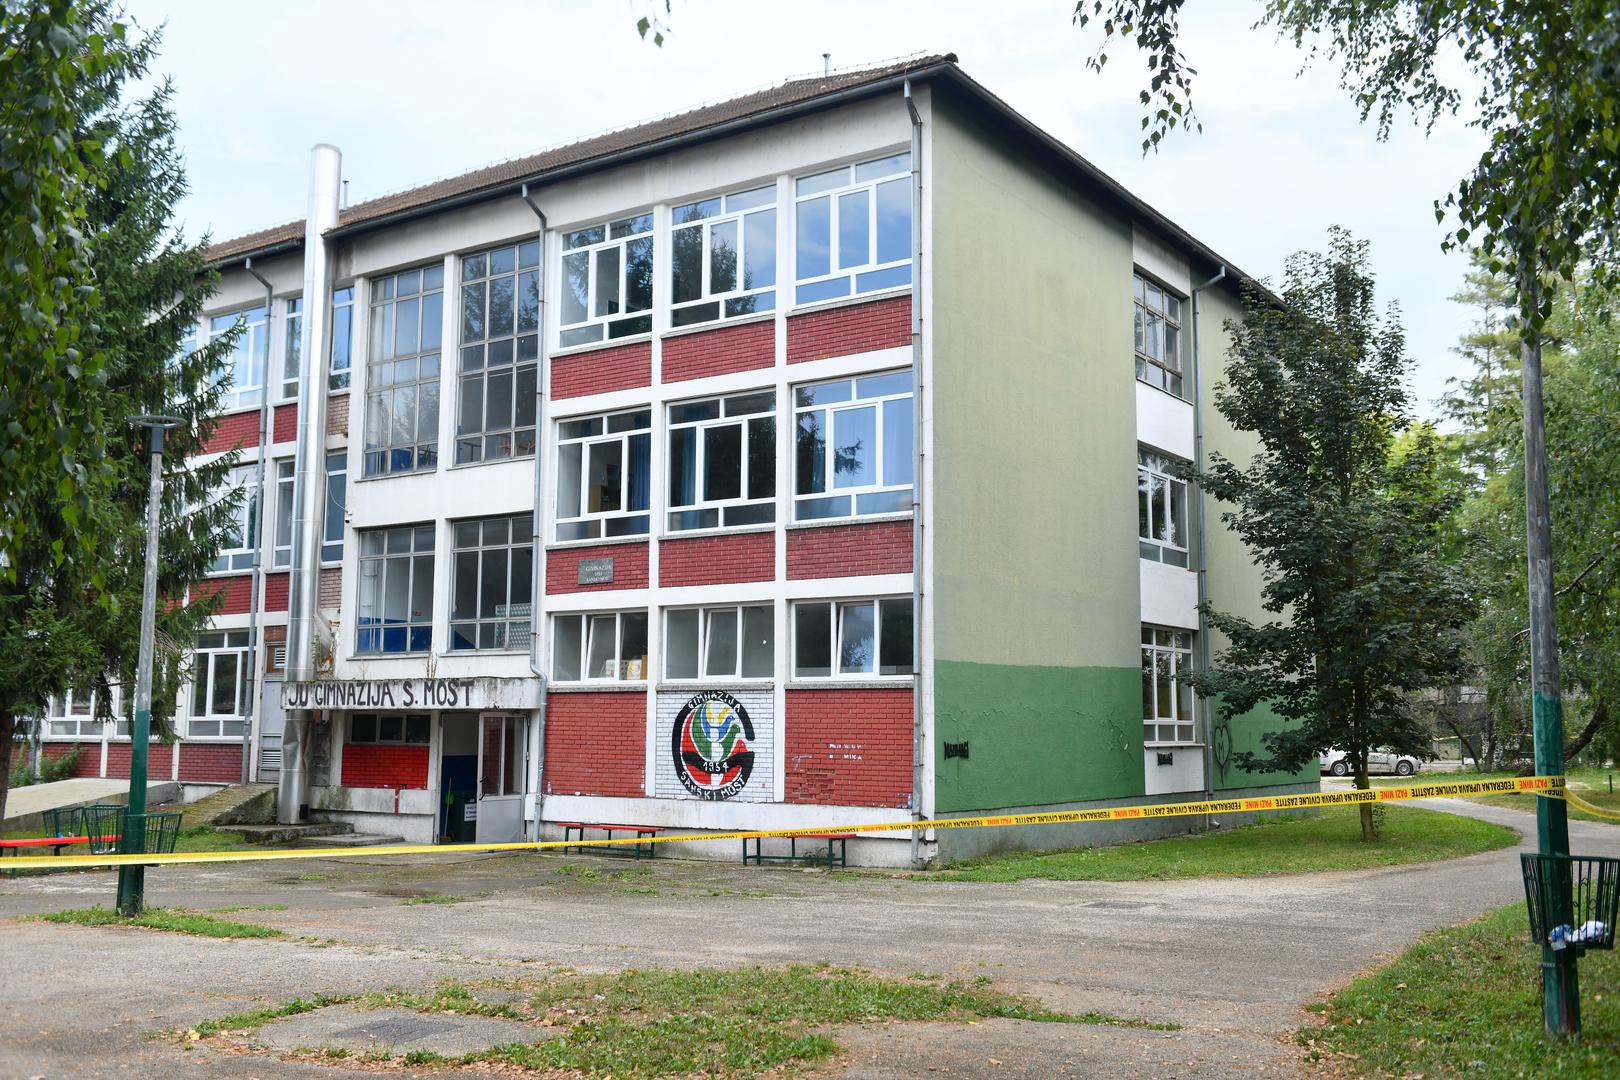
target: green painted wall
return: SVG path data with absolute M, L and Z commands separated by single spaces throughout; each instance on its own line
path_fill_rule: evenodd
M 1234 431 L 1214 407 L 1214 388 L 1223 381 L 1230 358 L 1230 337 L 1223 325 L 1228 319 L 1241 321 L 1242 308 L 1236 291 L 1220 286 L 1201 293 L 1201 350 L 1206 368 L 1203 384 L 1206 453 L 1219 453 L 1236 462 L 1248 461 L 1261 445 L 1254 434 Z M 1253 560 L 1247 547 L 1220 522 L 1222 505 L 1210 499 L 1205 502 L 1209 519 L 1206 545 L 1210 601 L 1217 610 L 1235 612 L 1257 621 L 1270 617 L 1261 607 L 1262 570 Z M 1234 765 L 1215 770 L 1215 786 L 1220 789 L 1239 788 L 1317 781 L 1320 772 L 1310 762 L 1298 772 L 1245 772 Z M 1265 732 L 1277 730 L 1284 722 L 1269 709 L 1263 707 L 1230 722 L 1230 742 L 1234 751 L 1265 752 L 1260 740 Z M 1217 662 L 1228 641 L 1216 632 L 1211 639 L 1211 657 Z M 1218 738 L 1216 744 L 1218 753 L 1223 742 Z
M 1001 136 L 936 92 L 932 116 L 933 278 L 932 533 L 936 743 L 970 741 L 968 762 L 940 760 L 935 804 L 942 810 L 1037 804 L 1134 794 L 1142 791 L 1138 573 L 1135 534 L 1135 435 L 1130 299 L 1132 249 L 1129 223 L 1091 203 L 1032 165 Z

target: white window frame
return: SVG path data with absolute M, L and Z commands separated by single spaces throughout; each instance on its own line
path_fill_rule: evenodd
M 1139 558 L 1185 569 L 1191 565 L 1187 540 L 1190 524 L 1188 517 L 1188 483 L 1171 474 L 1169 469 L 1180 460 L 1143 446 L 1138 447 Z M 1177 544 L 1173 538 L 1179 523 L 1183 543 Z M 1168 525 L 1162 520 L 1167 510 L 1169 517 Z
M 680 328 L 774 311 L 776 303 L 777 187 L 773 184 L 687 202 L 672 208 L 670 234 L 670 301 L 672 327 Z M 680 233 L 698 233 L 699 275 L 699 296 L 685 300 L 676 299 L 676 263 Z M 715 252 L 715 232 L 734 225 L 736 234 L 733 288 L 716 291 L 712 281 Z M 771 279 L 765 283 L 747 284 L 743 280 L 750 248 L 749 225 L 760 220 L 770 243 L 769 257 L 764 261 Z
M 762 389 L 668 405 L 665 469 L 669 482 L 666 528 L 671 533 L 704 529 L 739 528 L 772 524 L 776 521 L 777 400 L 774 388 Z M 738 478 L 739 497 L 727 499 L 703 498 L 708 451 L 707 432 L 732 427 L 740 430 L 741 444 Z M 691 503 L 677 503 L 674 488 L 676 480 L 675 440 L 684 432 L 692 432 L 694 463 L 693 487 L 697 496 Z M 749 492 L 755 477 L 751 464 L 750 440 L 757 424 L 767 425 L 771 441 L 771 453 L 765 478 L 770 488 L 770 495 L 751 497 Z M 713 404 L 716 416 L 697 420 L 676 419 L 680 412 Z M 745 409 L 749 399 L 770 397 L 769 408 L 732 412 L 732 408 Z M 703 519 L 712 512 L 713 524 Z M 728 520 L 734 515 L 742 520 Z
M 231 355 L 229 373 L 230 385 L 221 391 L 220 409 L 224 413 L 258 406 L 262 403 L 270 351 L 267 312 L 261 305 L 213 316 L 209 320 L 209 340 L 222 336 L 239 323 L 245 325 L 245 330 L 238 338 Z
M 327 366 L 330 391 L 343 390 L 350 388 L 353 363 L 353 325 L 356 297 L 356 286 L 352 284 L 332 290 L 332 334 Z
M 444 335 L 444 264 L 435 261 L 370 280 L 366 402 L 363 424 L 363 476 L 370 477 L 409 475 L 437 471 L 440 422 L 440 392 Z M 417 299 L 416 349 L 405 353 L 393 353 L 399 305 Z M 396 395 L 407 388 L 415 391 L 414 436 L 406 441 L 395 437 Z M 438 298 L 438 340 L 430 346 L 427 340 L 429 297 Z M 398 290 L 403 278 L 416 278 L 417 290 L 401 297 Z M 388 441 L 378 441 L 374 426 L 385 423 L 389 430 Z M 395 467 L 395 455 L 403 452 L 410 453 L 410 464 Z M 431 416 L 431 428 L 423 426 Z
M 882 636 L 885 618 L 898 617 L 893 615 L 885 616 L 885 604 L 913 604 L 914 598 L 909 594 L 798 600 L 791 604 L 789 615 L 790 633 L 790 678 L 794 681 L 864 681 L 881 680 L 904 681 L 911 679 L 915 647 L 915 609 L 905 620 L 911 629 L 913 641 L 904 658 L 901 672 L 881 673 Z M 801 671 L 799 660 L 799 612 L 809 607 L 830 606 L 829 674 L 806 674 Z M 851 608 L 871 606 L 873 625 L 871 670 L 844 671 L 840 653 L 846 618 Z
M 291 567 L 293 548 L 293 521 L 295 508 L 296 462 L 295 458 L 282 458 L 273 460 L 272 484 L 274 513 L 272 566 L 277 569 L 285 569 Z
M 528 239 L 465 254 L 457 261 L 460 268 L 457 331 L 457 398 L 454 464 L 461 465 L 508 460 L 531 456 L 536 452 L 538 364 L 540 348 L 540 241 Z M 491 331 L 490 310 L 496 281 L 511 281 L 511 326 L 500 332 Z M 504 417 L 492 419 L 489 406 L 490 383 L 503 376 L 509 381 L 509 407 Z M 478 422 L 475 428 L 462 426 L 471 395 L 477 394 Z M 499 253 L 510 253 L 513 264 L 510 271 L 494 271 L 493 260 Z M 476 292 L 479 311 L 479 334 L 470 337 L 469 320 Z M 497 364 L 491 358 L 497 346 L 509 346 L 508 359 Z M 532 299 L 529 323 L 525 329 L 523 297 L 526 291 Z
M 651 333 L 655 300 L 652 267 L 656 265 L 656 250 L 654 214 L 648 210 L 586 227 L 563 231 L 559 268 L 561 299 L 558 305 L 558 339 L 560 348 L 592 344 Z M 629 309 L 629 247 L 646 241 L 649 268 L 647 305 Z M 599 279 L 601 254 L 613 249 L 618 250 L 617 289 L 619 311 L 598 311 L 605 301 Z M 568 323 L 571 286 L 569 262 L 583 254 L 586 265 L 585 316 Z M 599 229 L 600 237 L 592 237 Z
M 1144 746 L 1197 745 L 1197 694 L 1183 681 L 1182 672 L 1193 670 L 1192 631 L 1182 629 L 1143 624 L 1141 628 L 1143 669 L 1144 725 Z M 1162 716 L 1164 705 L 1158 699 L 1158 675 L 1161 663 L 1167 664 L 1170 681 L 1170 713 Z M 1184 694 L 1188 705 L 1187 719 L 1181 719 L 1175 709 Z M 1152 700 L 1153 717 L 1147 716 L 1149 696 Z
M 644 609 L 559 613 L 552 616 L 551 678 L 553 682 L 565 684 L 593 684 L 643 683 L 648 681 L 650 656 L 628 657 L 624 655 L 626 618 L 640 616 L 650 632 L 650 618 Z M 615 637 L 612 657 L 613 675 L 591 674 L 587 666 L 592 650 L 591 635 L 601 627 L 598 620 L 613 619 Z M 576 658 L 579 676 L 575 678 L 560 677 L 557 659 L 563 640 L 559 627 L 567 620 L 579 620 L 579 652 Z M 650 653 L 650 633 L 647 645 Z
M 301 373 L 301 327 L 303 312 L 301 296 L 284 299 L 280 318 L 282 338 L 282 368 L 278 401 L 294 401 L 298 396 Z
M 530 629 L 535 567 L 533 557 L 532 514 L 525 513 L 451 522 L 451 586 L 448 647 L 450 651 L 463 653 L 526 652 L 529 648 Z M 501 591 L 507 603 L 496 605 L 496 611 L 486 615 L 482 609 L 487 558 L 492 552 L 502 552 L 506 558 Z M 457 604 L 460 591 L 460 574 L 464 555 L 471 555 L 473 563 L 473 612 L 469 615 L 458 615 Z M 520 590 L 514 587 L 513 569 L 520 552 L 529 560 L 528 585 Z M 485 525 L 506 522 L 505 540 L 496 543 L 485 538 Z M 497 643 L 489 646 L 479 645 L 485 625 L 497 628 Z M 458 644 L 458 630 L 471 629 L 473 643 L 465 647 Z M 470 529 L 474 534 L 472 543 L 463 543 L 464 535 Z M 520 525 L 522 533 L 514 533 Z
M 100 691 L 92 688 L 81 702 L 74 690 L 70 689 L 63 696 L 52 695 L 47 704 L 45 721 L 41 737 L 46 740 L 85 741 L 99 741 L 104 737 L 105 722 L 97 718 Z M 115 683 L 111 685 L 111 703 L 109 711 L 114 716 L 115 738 L 128 738 L 127 721 L 119 719 L 121 701 L 120 686 Z
M 851 297 L 893 288 L 909 287 L 912 282 L 911 223 L 908 223 L 905 256 L 879 261 L 878 257 L 878 189 L 894 182 L 902 185 L 908 217 L 913 213 L 910 150 L 902 151 L 795 178 L 793 234 L 794 304 L 803 305 Z M 828 199 L 827 272 L 800 275 L 801 221 L 807 205 L 823 198 Z M 867 257 L 864 263 L 839 266 L 839 237 L 845 197 L 866 191 Z
M 664 634 L 661 640 L 664 680 L 674 682 L 726 682 L 773 681 L 775 674 L 775 606 L 772 602 L 746 603 L 715 605 L 699 607 L 673 607 L 664 609 Z M 671 670 L 673 632 L 671 625 L 673 618 L 688 614 L 697 614 L 696 674 L 679 674 Z M 763 624 L 770 635 L 766 654 L 769 661 L 769 670 L 762 674 L 744 674 L 742 670 L 745 650 L 744 636 L 748 622 L 747 611 L 763 612 Z M 736 643 L 732 667 L 728 671 L 709 670 L 710 632 L 714 621 L 729 617 L 733 622 Z
M 634 409 L 570 417 L 556 420 L 556 452 L 554 462 L 555 509 L 554 534 L 558 542 L 593 540 L 632 536 L 644 536 L 650 533 L 652 496 L 655 475 L 652 440 L 653 430 L 651 406 Z M 593 446 L 619 443 L 621 473 L 620 506 L 613 510 L 589 510 L 590 465 Z M 647 448 L 646 507 L 630 509 L 631 489 L 632 445 L 635 437 L 645 438 Z M 578 514 L 563 514 L 562 457 L 573 447 L 579 447 L 577 498 Z M 587 430 L 569 434 L 573 425 L 585 425 Z M 624 531 L 611 531 L 622 522 Z M 588 430 L 593 421 L 596 425 L 595 431 Z
M 791 462 L 793 517 L 794 522 L 816 522 L 911 512 L 911 500 L 893 498 L 913 490 L 915 467 L 915 381 L 909 368 L 794 386 Z M 877 482 L 855 487 L 838 487 L 835 482 L 836 447 L 834 437 L 837 413 L 867 408 L 875 409 L 873 464 Z M 802 418 L 813 413 L 823 414 L 823 491 L 803 492 L 799 491 L 799 442 Z M 902 466 L 912 477 L 904 482 L 889 482 L 883 456 L 888 401 L 907 401 L 912 406 L 905 422 L 911 449 Z M 840 384 L 850 384 L 850 396 L 844 401 L 801 404 L 801 393 Z M 866 397 L 860 396 L 863 385 L 899 375 L 907 375 L 909 386 L 902 392 L 878 392 Z M 821 502 L 846 498 L 848 509 L 844 512 L 819 515 L 800 512 Z M 862 499 L 888 495 L 872 509 L 861 510 Z
M 358 532 L 360 550 L 356 585 L 355 630 L 355 656 L 382 657 L 425 654 L 433 651 L 434 593 L 436 589 L 437 538 L 434 524 L 430 522 L 392 526 Z M 408 567 L 406 606 L 409 612 L 423 611 L 423 615 L 392 626 L 384 621 L 362 624 L 363 597 L 370 581 L 374 596 L 372 612 L 385 611 L 389 562 L 403 561 Z M 390 650 L 384 648 L 385 634 L 393 628 L 404 629 L 406 644 L 404 649 Z M 417 564 L 423 560 L 428 568 L 426 601 L 415 595 Z M 389 535 L 408 532 L 411 542 L 408 550 L 388 552 Z M 426 646 L 413 648 L 411 644 L 413 633 L 420 628 L 427 631 Z M 362 647 L 368 633 L 376 633 L 377 648 L 371 649 Z M 368 545 L 379 549 L 368 552 Z
M 245 722 L 243 708 L 255 687 L 253 665 L 249 649 L 249 630 L 204 630 L 193 647 L 193 669 L 190 690 L 190 707 L 187 714 L 187 738 L 227 738 L 240 740 Z M 220 656 L 236 656 L 236 670 L 229 712 L 215 711 L 219 702 L 214 701 L 214 668 Z M 204 644 L 218 638 L 218 645 Z
M 321 565 L 341 565 L 346 531 L 347 461 L 348 450 L 328 451 L 325 456 L 325 472 L 323 530 L 321 545 Z M 339 495 L 334 499 L 333 490 L 334 481 L 338 485 Z
M 255 496 L 253 488 L 257 466 L 246 465 L 233 468 L 229 473 L 223 498 L 238 490 L 243 494 L 235 511 L 236 543 L 230 546 L 222 546 L 209 572 L 214 575 L 229 575 L 252 569 L 255 544 L 258 538 L 257 517 L 259 500 Z
M 1137 271 L 1133 279 L 1133 306 L 1136 376 L 1138 380 L 1182 399 L 1187 399 L 1184 358 L 1182 313 L 1187 300 L 1158 281 Z

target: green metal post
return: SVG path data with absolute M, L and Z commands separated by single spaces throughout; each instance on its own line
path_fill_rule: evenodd
M 1524 444 L 1527 508 L 1527 542 L 1533 720 L 1536 771 L 1541 775 L 1560 775 L 1564 772 L 1561 697 L 1552 561 L 1540 341 L 1536 329 L 1526 323 L 1521 342 Z M 1560 1039 L 1574 1038 L 1581 1032 L 1575 948 L 1555 949 L 1542 942 L 1544 1024 L 1549 1036 Z M 1567 808 L 1561 799 L 1537 798 L 1538 849 L 1541 853 L 1569 854 Z M 1548 926 L 1568 925 L 1573 920 L 1568 870 L 1553 879 L 1563 884 L 1555 889 Z M 1524 311 L 1535 311 L 1539 305 L 1539 283 L 1533 263 L 1523 261 L 1519 271 L 1520 301 Z
M 133 422 L 150 430 L 150 476 L 147 512 L 147 536 L 134 711 L 132 731 L 130 787 L 119 849 L 125 852 L 144 852 L 148 753 L 149 749 L 159 532 L 162 490 L 162 463 L 165 432 L 180 422 L 172 417 L 136 417 Z M 138 915 L 144 907 L 144 865 L 120 866 L 117 891 L 117 910 L 124 915 Z

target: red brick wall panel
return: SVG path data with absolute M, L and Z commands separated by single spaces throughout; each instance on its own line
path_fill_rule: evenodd
M 326 420 L 326 432 L 327 436 L 338 435 L 345 435 L 349 433 L 350 394 L 345 394 L 329 398 L 327 405 Z
M 429 747 L 425 745 L 363 744 L 348 743 L 343 748 L 341 783 L 347 787 L 372 788 L 424 789 L 428 786 Z
M 273 415 L 272 434 L 272 443 L 296 442 L 298 425 L 298 404 L 294 402 L 275 407 Z
M 95 778 L 100 776 L 101 750 L 99 742 L 66 743 L 62 742 L 46 742 L 41 744 L 41 753 L 47 758 L 55 759 L 67 756 L 76 746 L 80 751 L 75 763 L 71 775 L 76 778 Z
M 545 734 L 544 784 L 546 794 L 639 797 L 645 795 L 646 692 L 553 693 L 548 695 Z
M 554 400 L 625 389 L 651 386 L 651 345 L 649 341 L 619 347 L 598 349 L 552 357 L 550 396 Z
M 290 573 L 270 573 L 265 576 L 264 611 L 271 612 L 284 612 L 289 610 Z
M 732 327 L 725 327 L 667 338 L 662 344 L 661 365 L 662 381 L 667 383 L 741 371 L 773 367 L 775 355 L 775 320 L 765 320 Z
M 629 544 L 610 544 L 554 549 L 546 554 L 546 591 L 548 595 L 568 593 L 606 591 L 648 587 L 649 581 L 649 544 L 644 542 Z M 581 560 L 609 557 L 614 560 L 613 582 L 583 586 L 578 583 L 578 565 Z
M 224 594 L 221 604 L 216 614 L 246 614 L 250 609 L 252 575 L 239 575 L 228 577 L 210 578 L 196 584 L 192 588 L 192 599 L 201 599 L 210 597 L 220 593 Z
M 787 360 L 790 364 L 820 359 L 853 355 L 909 345 L 911 338 L 911 299 L 905 296 L 811 312 L 787 319 Z
M 342 594 L 342 571 L 340 567 L 322 568 L 320 572 L 318 591 L 318 607 L 322 609 L 340 609 Z
M 131 772 L 132 744 L 128 741 L 108 743 L 106 773 L 108 778 L 128 778 Z M 149 746 L 149 777 L 161 780 L 167 779 L 171 774 L 172 751 L 168 745 L 154 741 Z
M 182 742 L 180 749 L 179 780 L 186 782 L 199 782 L 237 783 L 241 781 L 242 762 L 242 748 L 240 743 L 204 743 Z
M 661 542 L 659 584 L 664 587 L 673 587 L 738 582 L 770 581 L 775 575 L 775 535 L 769 531 L 736 535 L 719 535 L 667 539 Z
M 787 534 L 787 577 L 791 580 L 819 578 L 908 573 L 913 571 L 912 548 L 912 523 L 908 521 L 886 521 L 790 530 Z
M 908 685 L 892 688 L 789 689 L 786 694 L 785 753 L 785 798 L 788 803 L 885 807 L 907 806 L 912 794 L 912 688 Z
M 213 432 L 203 444 L 203 452 L 211 453 L 228 451 L 239 446 L 243 448 L 255 448 L 258 444 L 259 415 L 257 410 L 229 414 L 220 419 Z

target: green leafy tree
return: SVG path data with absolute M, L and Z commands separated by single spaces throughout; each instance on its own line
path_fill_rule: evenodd
M 1404 380 L 1409 366 L 1403 331 L 1394 312 L 1378 313 L 1365 245 L 1336 228 L 1326 254 L 1296 254 L 1287 265 L 1280 303 L 1250 288 L 1242 322 L 1228 322 L 1234 360 L 1213 400 L 1232 427 L 1257 435 L 1261 449 L 1245 464 L 1214 455 L 1199 482 L 1225 508 L 1221 519 L 1247 544 L 1264 572 L 1263 607 L 1273 617 L 1262 623 L 1207 607 L 1204 614 L 1230 644 L 1193 682 L 1229 719 L 1268 705 L 1286 724 L 1263 739 L 1264 754 L 1241 753 L 1234 759 L 1241 768 L 1296 770 L 1328 746 L 1346 750 L 1359 788 L 1367 788 L 1368 751 L 1387 746 L 1404 753 L 1427 753 L 1430 734 L 1409 701 L 1413 693 L 1454 683 L 1461 666 L 1460 628 L 1467 620 L 1466 596 L 1436 549 L 1454 504 L 1440 440 L 1432 430 L 1410 424 Z M 1372 807 L 1362 806 L 1362 839 L 1378 835 Z

